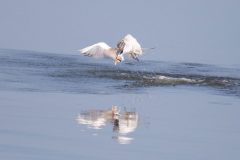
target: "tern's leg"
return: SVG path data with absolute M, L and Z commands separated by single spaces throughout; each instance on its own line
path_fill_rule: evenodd
M 137 57 L 133 58 L 139 62 L 140 61 Z
M 131 55 L 133 59 L 134 59 L 139 62 L 139 60 L 137 56 L 133 55 Z

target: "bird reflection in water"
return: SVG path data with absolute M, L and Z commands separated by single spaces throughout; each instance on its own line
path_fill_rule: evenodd
M 96 129 L 102 129 L 108 124 L 112 125 L 113 127 L 113 131 L 115 134 L 112 138 L 118 141 L 118 143 L 123 144 L 129 144 L 134 139 L 127 136 L 136 130 L 138 123 L 138 115 L 136 111 L 128 111 L 126 107 L 122 112 L 118 108 L 117 106 L 112 106 L 112 108 L 104 110 L 90 110 L 81 112 L 76 119 L 78 124 L 85 125 L 89 128 Z

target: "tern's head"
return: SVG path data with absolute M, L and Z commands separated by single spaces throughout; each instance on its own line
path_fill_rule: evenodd
M 124 60 L 124 57 L 120 54 L 118 54 L 115 59 L 114 62 L 115 65 L 119 63 Z

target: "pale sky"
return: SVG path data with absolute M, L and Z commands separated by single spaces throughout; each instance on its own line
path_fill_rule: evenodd
M 134 35 L 144 47 L 156 47 L 153 53 L 145 55 L 142 59 L 149 59 L 163 61 L 192 62 L 213 64 L 234 65 L 240 65 L 240 1 L 236 0 L 167 0 L 163 1 L 159 0 L 123 0 L 119 1 L 109 0 L 0 0 L 0 48 L 19 49 L 69 54 L 76 53 L 75 50 L 100 41 L 104 41 L 110 45 L 115 45 L 118 40 L 128 33 Z

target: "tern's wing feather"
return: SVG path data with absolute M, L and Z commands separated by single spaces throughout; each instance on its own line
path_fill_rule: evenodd
M 122 52 L 123 54 L 127 54 L 131 57 L 137 60 L 138 60 L 137 58 L 140 54 L 141 56 L 143 52 L 141 47 L 137 40 L 131 35 L 130 34 L 126 35 L 118 44 L 118 47 L 121 46 L 123 50 Z
M 115 59 L 116 55 L 115 54 L 112 50 L 110 46 L 103 42 L 98 42 L 100 43 L 97 43 L 93 45 L 87 47 L 80 50 L 79 50 L 83 55 L 87 56 L 100 58 L 102 57 L 106 57 L 110 58 Z

